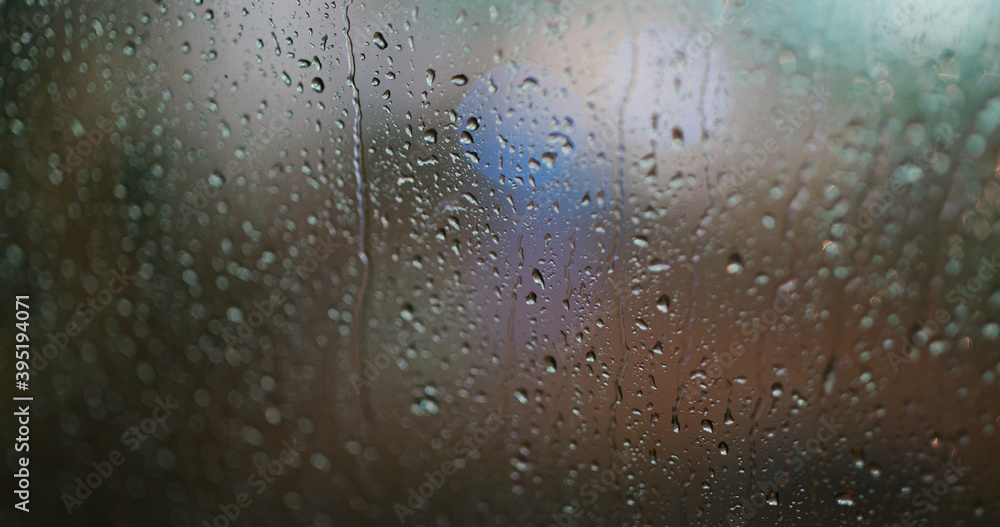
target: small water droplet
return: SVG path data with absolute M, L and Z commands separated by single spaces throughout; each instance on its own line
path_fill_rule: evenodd
M 767 498 L 767 504 L 773 506 L 779 506 L 779 498 L 778 494 L 776 490 L 771 490 Z
M 837 503 L 843 506 L 853 506 L 854 504 L 853 495 L 853 491 L 848 491 L 838 496 Z

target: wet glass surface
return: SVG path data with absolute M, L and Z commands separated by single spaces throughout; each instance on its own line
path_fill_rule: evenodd
M 0 272 L 3 397 L 31 396 L 30 513 L 8 505 L 0 515 L 3 525 L 945 525 L 1000 524 L 996 423 L 1000 420 L 1000 5 L 988 0 L 768 1 L 260 2 L 1 2 Z M 17 295 L 30 296 L 30 389 L 16 385 Z M 15 400 L 2 418 L 6 473 L 20 470 Z M 11 496 L 21 479 L 5 475 L 0 490 Z

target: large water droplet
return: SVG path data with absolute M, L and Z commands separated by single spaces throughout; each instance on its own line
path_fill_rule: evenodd
M 665 295 L 661 295 L 657 302 L 657 309 L 662 312 L 667 313 L 669 309 L 670 303 L 670 299 L 668 295 L 664 294 Z

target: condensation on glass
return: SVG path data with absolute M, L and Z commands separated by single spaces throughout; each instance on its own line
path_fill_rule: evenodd
M 988 0 L 616 2 L 577 0 L 515 2 L 143 1 L 2 3 L 0 190 L 3 199 L 2 280 L 4 320 L 13 320 L 9 295 L 32 294 L 38 344 L 57 342 L 51 358 L 35 365 L 34 517 L 50 523 L 204 525 L 236 509 L 246 525 L 996 525 L 1000 520 L 995 428 L 1000 417 L 1000 136 L 1000 7 Z M 62 497 L 115 448 L 126 461 L 69 516 Z M 121 437 L 168 394 L 180 402 L 175 414 L 132 453 Z M 134 277 L 107 297 L 114 271 Z M 281 461 L 287 445 L 304 445 L 301 455 Z M 253 502 L 231 509 L 241 492 Z

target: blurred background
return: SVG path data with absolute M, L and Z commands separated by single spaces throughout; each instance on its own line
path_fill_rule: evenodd
M 15 295 L 31 295 L 31 512 L 0 511 L 2 525 L 434 525 L 1000 525 L 997 429 L 1000 412 L 1000 5 L 990 0 L 467 1 L 34 1 L 0 3 L 0 201 L 0 364 L 3 398 L 15 397 Z M 5 473 L 18 470 L 13 408 L 1 414 Z M 94 490 L 80 486 L 117 450 L 123 458 Z M 5 475 L 0 491 L 11 497 L 17 481 Z M 157 420 L 168 397 L 177 407 Z

